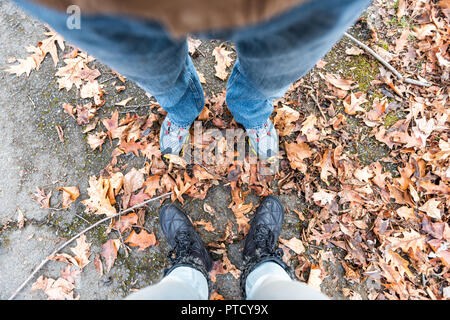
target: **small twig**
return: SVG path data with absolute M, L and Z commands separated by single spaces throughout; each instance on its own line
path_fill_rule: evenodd
M 84 218 L 76 213 L 74 213 L 74 215 L 88 223 L 90 222 Z
M 99 84 L 103 84 L 104 83 L 114 79 L 116 79 L 118 78 L 114 76 L 114 77 L 109 78 L 101 80 L 100 82 L 99 80 Z
M 60 207 L 62 208 L 52 207 L 48 207 L 49 210 L 60 211 L 67 209 L 68 208 L 64 208 Z
M 41 186 L 41 188 L 45 188 L 49 186 L 52 186 L 60 182 L 61 182 L 59 178 L 58 180 L 57 180 L 54 182 Z
M 394 68 L 380 56 L 373 50 L 369 47 L 355 38 L 349 34 L 348 33 L 344 33 L 344 35 L 364 49 L 377 59 L 379 61 L 395 75 L 398 79 L 402 81 L 404 77 Z
M 372 49 L 368 46 L 363 43 L 346 32 L 343 34 L 362 48 L 372 55 L 374 57 L 388 69 L 399 79 L 397 80 L 403 81 L 407 83 L 416 85 L 428 87 L 432 85 L 431 84 L 427 82 L 415 80 L 413 79 L 403 77 L 400 73 Z
M 135 108 L 146 107 L 154 105 L 153 103 L 148 103 L 150 104 L 144 104 L 132 105 L 128 105 L 121 107 L 125 109 L 130 108 Z
M 36 106 L 34 102 L 28 94 L 27 96 L 29 100 L 30 100 L 33 105 L 34 109 L 36 109 Z
M 204 57 L 206 57 L 206 54 L 201 50 L 199 49 L 201 48 L 196 48 L 196 52 L 197 51 Z
M 317 99 L 312 93 L 313 92 L 308 92 L 308 94 L 314 101 L 317 106 L 318 109 L 325 121 L 327 121 L 327 118 L 322 110 L 322 109 Z
M 408 78 L 404 78 L 404 82 L 415 85 L 424 86 L 428 87 L 432 85 L 431 84 L 426 82 L 420 81 L 414 79 Z
M 118 229 L 112 227 L 111 229 L 117 232 L 119 235 L 120 240 L 122 245 L 123 245 L 125 253 L 125 256 L 128 258 L 129 255 L 128 250 L 131 250 L 125 243 L 123 239 L 122 235 Z
M 69 244 L 82 235 L 88 231 L 94 228 L 98 225 L 111 219 L 119 216 L 126 213 L 138 208 L 142 207 L 148 203 L 149 203 L 170 195 L 174 192 L 169 192 L 164 194 L 148 200 L 122 211 L 114 215 L 100 220 L 90 226 L 71 238 L 56 249 L 36 267 L 29 277 L 22 283 L 8 299 L 9 300 L 13 300 L 16 296 L 34 276 L 50 259 L 52 257 Z

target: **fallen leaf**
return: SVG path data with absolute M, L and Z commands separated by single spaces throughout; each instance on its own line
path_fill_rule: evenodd
M 94 259 L 94 264 L 95 268 L 100 275 L 101 277 L 103 274 L 103 266 L 101 261 L 100 254 L 96 254 L 95 258 Z
M 420 40 L 424 40 L 427 36 L 433 35 L 431 34 L 436 31 L 436 27 L 434 24 L 430 23 L 431 24 L 426 24 L 418 26 L 413 28 L 415 37 Z
M 196 225 L 204 226 L 203 230 L 204 229 L 206 231 L 211 232 L 215 231 L 215 229 L 210 221 L 207 222 L 202 219 L 200 221 L 196 221 L 195 220 L 194 225 L 198 226 Z
M 401 36 L 397 39 L 395 43 L 395 47 L 394 52 L 396 53 L 400 53 L 406 45 L 408 43 L 408 39 L 410 32 L 409 28 L 405 28 L 402 32 Z
M 231 66 L 232 60 L 232 59 L 229 55 L 233 52 L 226 50 L 225 45 L 221 45 L 213 49 L 212 55 L 215 57 L 216 62 L 215 69 L 215 76 L 222 80 L 226 79 L 228 75 L 226 68 Z
M 114 239 L 109 239 L 107 242 L 102 245 L 102 249 L 101 256 L 105 259 L 106 273 L 109 273 L 117 257 L 117 252 L 118 248 Z
M 333 166 L 332 159 L 332 151 L 333 150 L 329 149 L 324 152 L 324 153 L 321 160 L 318 164 L 318 165 L 320 169 L 320 176 L 321 180 L 325 182 L 329 186 L 328 177 L 330 175 L 336 176 L 337 172 Z
M 287 106 L 282 106 L 284 107 L 276 109 L 276 115 L 273 122 L 280 136 L 285 136 L 290 135 L 295 127 L 295 122 L 300 118 L 300 113 L 297 111 Z
M 223 266 L 227 273 L 231 273 L 232 275 L 235 279 L 239 279 L 241 274 L 241 270 L 237 269 L 231 262 L 228 257 L 226 252 L 223 252 Z
M 153 159 L 153 157 L 159 158 L 161 157 L 161 153 L 160 149 L 159 144 L 151 142 L 149 143 L 145 143 L 141 149 L 140 148 L 141 153 L 151 160 Z
M 414 214 L 414 209 L 407 206 L 402 206 L 396 210 L 396 212 L 398 215 L 406 220 L 410 219 L 414 219 L 416 218 Z
M 55 125 L 56 130 L 58 135 L 58 137 L 60 141 L 60 142 L 64 143 L 64 133 L 62 127 L 58 125 Z
M 283 239 L 284 238 L 279 238 L 280 243 L 281 243 L 293 251 L 297 254 L 300 254 L 306 251 L 302 242 L 302 241 L 295 237 L 294 237 L 289 240 Z
M 104 142 L 105 142 L 107 135 L 103 132 L 98 132 L 93 134 L 89 134 L 88 133 L 87 142 L 93 151 L 94 150 L 98 148 L 99 148 L 101 152 L 102 148 L 101 147 Z
M 203 205 L 203 210 L 211 215 L 214 215 L 215 211 L 210 205 L 205 202 Z
M 143 143 L 139 141 L 140 142 L 136 142 L 135 139 L 133 139 L 129 141 L 123 140 L 118 147 L 120 149 L 125 153 L 129 153 L 131 152 L 137 156 L 135 157 L 139 157 L 139 150 L 142 150 L 143 146 Z
M 108 196 L 108 193 L 110 186 L 109 180 L 101 177 L 97 179 L 95 176 L 91 176 L 89 180 L 89 186 L 87 189 L 89 198 L 81 201 L 86 207 L 86 212 L 89 213 L 100 214 L 104 214 L 107 216 L 111 216 L 117 214 L 116 209 L 112 206 Z
M 318 61 L 316 65 L 317 68 L 321 68 L 322 69 L 326 66 L 327 62 L 321 59 L 321 60 Z
M 429 216 L 434 219 L 441 220 L 442 216 L 441 210 L 437 207 L 442 203 L 434 198 L 431 199 L 429 199 L 426 203 L 419 207 L 419 210 L 424 212 Z
M 37 290 L 41 289 L 48 296 L 48 300 L 75 300 L 73 291 L 74 287 L 73 283 L 63 278 L 59 278 L 56 280 L 51 278 L 47 278 L 41 275 L 33 284 L 31 290 Z
M 58 190 L 61 190 L 63 192 L 62 197 L 63 197 L 63 201 L 62 208 L 66 208 L 70 207 L 71 203 L 73 202 L 79 197 L 80 193 L 79 188 L 75 186 L 71 186 L 73 187 L 63 187 Z
M 22 229 L 26 220 L 24 216 L 22 210 L 21 212 L 20 208 L 17 208 L 18 215 L 17 220 L 17 222 L 19 229 Z
M 301 143 L 287 143 L 286 141 L 285 145 L 286 153 L 289 160 L 289 163 L 292 169 L 299 169 L 299 171 L 304 173 L 307 169 L 307 165 L 303 161 L 303 160 L 311 157 L 314 153 L 307 144 L 303 142 Z
M 119 102 L 115 103 L 115 105 L 125 107 L 128 102 L 133 99 L 133 97 L 129 97 Z
M 320 188 L 318 192 L 313 193 L 312 199 L 313 197 L 314 202 L 319 203 L 321 206 L 330 205 L 335 198 L 337 193 L 323 189 Z
M 361 169 L 356 169 L 354 172 L 354 176 L 360 181 L 368 183 L 369 181 L 373 176 L 372 170 L 371 170 L 369 166 L 367 166 Z
M 300 132 L 306 136 L 308 142 L 314 142 L 319 140 L 320 138 L 320 131 L 316 128 L 317 120 L 316 116 L 313 114 L 311 114 L 302 122 Z
M 141 230 L 139 234 L 138 234 L 133 230 L 125 241 L 127 244 L 128 242 L 130 246 L 134 247 L 139 246 L 139 247 L 138 251 L 142 251 L 148 247 L 156 245 L 157 241 L 156 240 L 155 234 L 153 232 L 149 234 L 146 230 Z
M 158 189 L 159 190 L 161 187 L 160 182 L 161 176 L 159 175 L 151 175 L 145 180 L 143 186 L 145 187 L 145 191 L 143 191 L 151 197 L 155 196 Z
M 40 204 L 42 209 L 49 209 L 50 205 L 50 200 L 52 193 L 52 191 L 50 191 L 47 195 L 42 187 L 42 189 L 40 189 L 37 187 L 36 186 L 36 190 L 33 194 L 35 202 L 36 201 Z
M 198 116 L 198 120 L 205 121 L 210 120 L 212 116 L 212 113 L 205 105 L 202 111 Z
M 120 216 L 114 224 L 114 227 L 121 233 L 128 229 L 132 226 L 138 223 L 138 217 L 136 213 L 131 213 L 129 214 Z
M 119 132 L 117 131 L 118 127 L 118 111 L 116 108 L 111 117 L 112 118 L 105 118 L 102 122 L 106 129 L 107 129 L 107 133 L 110 138 L 115 139 L 120 137 L 121 132 Z
M 352 92 L 343 102 L 345 108 L 345 112 L 350 115 L 354 115 L 358 112 L 363 112 L 366 110 L 360 106 L 367 102 L 366 95 L 365 93 L 359 91 L 355 93 Z
M 61 272 L 61 277 L 66 280 L 67 280 L 72 283 L 76 282 L 75 281 L 75 278 L 79 277 L 80 273 L 81 275 L 81 270 L 79 269 L 70 270 L 72 269 L 72 265 L 68 264 Z
M 204 168 L 197 164 L 195 166 L 194 164 L 193 171 L 194 177 L 200 181 L 205 180 L 214 180 L 219 178 L 211 174 Z
M 311 265 L 310 272 L 308 280 L 308 285 L 317 290 L 320 291 L 321 289 L 320 287 L 322 282 L 321 275 L 321 270 L 319 266 L 315 265 Z
M 215 291 L 210 295 L 209 299 L 212 300 L 225 300 L 223 296 L 217 292 Z
M 50 54 L 53 60 L 55 68 L 59 60 L 58 57 L 58 53 L 57 44 L 62 52 L 65 48 L 64 39 L 59 35 L 53 31 L 45 32 L 48 37 L 38 43 L 37 47 L 29 46 L 26 48 L 28 52 L 32 54 L 25 59 L 17 59 L 19 64 L 14 65 L 5 70 L 10 73 L 16 74 L 18 77 L 24 73 L 28 76 L 33 69 L 38 69 L 47 54 Z
M 330 83 L 334 86 L 340 89 L 345 90 L 350 90 L 351 86 L 354 81 L 350 79 L 343 79 L 334 74 L 331 74 L 329 73 L 325 75 L 325 80 Z
M 345 53 L 348 55 L 360 55 L 364 53 L 365 52 L 361 49 L 353 46 L 354 47 L 351 47 L 345 50 Z
M 196 52 L 198 47 L 201 45 L 202 41 L 199 39 L 195 39 L 189 36 L 187 38 L 188 47 L 188 51 L 190 55 L 192 55 Z
M 86 241 L 86 237 L 83 233 L 79 238 L 76 239 L 76 246 L 70 250 L 75 254 L 74 258 L 77 262 L 77 266 L 81 269 L 82 269 L 90 262 L 89 258 L 92 253 L 89 251 L 91 244 Z

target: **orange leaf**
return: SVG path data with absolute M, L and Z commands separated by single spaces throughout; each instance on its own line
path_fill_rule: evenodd
M 326 74 L 325 76 L 325 80 L 330 83 L 334 86 L 340 89 L 345 90 L 350 90 L 351 86 L 351 84 L 355 81 L 348 79 L 344 79 L 340 78 L 334 74 Z
M 106 273 L 108 273 L 111 269 L 117 257 L 117 249 L 116 241 L 110 238 L 107 242 L 102 245 L 102 250 L 101 255 L 105 260 L 106 269 Z
M 136 213 L 130 213 L 130 214 L 123 216 L 120 217 L 115 223 L 115 228 L 119 230 L 120 233 L 122 233 L 131 226 L 137 224 L 138 220 L 138 215 L 137 217 Z
M 154 246 L 157 243 L 155 235 L 153 232 L 150 234 L 144 230 L 143 230 L 138 234 L 133 230 L 126 240 L 125 241 L 125 242 L 130 244 L 130 246 L 134 247 L 139 246 L 139 247 L 138 251 L 141 251 L 150 246 Z

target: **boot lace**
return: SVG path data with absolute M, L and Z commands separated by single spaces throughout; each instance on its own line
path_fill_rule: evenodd
M 281 248 L 274 248 L 273 244 L 274 242 L 274 235 L 270 228 L 263 224 L 256 226 L 254 237 L 255 244 L 257 249 L 260 249 L 262 256 L 275 256 L 279 258 L 283 257 L 283 252 Z
M 184 231 L 178 233 L 175 237 L 175 244 L 176 242 L 174 249 L 170 251 L 168 257 L 170 260 L 172 264 L 176 264 L 182 258 L 190 254 L 191 252 L 191 240 L 188 232 Z

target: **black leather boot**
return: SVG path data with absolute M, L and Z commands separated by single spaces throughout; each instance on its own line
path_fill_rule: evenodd
M 174 269 L 180 266 L 186 266 L 194 268 L 203 273 L 208 282 L 209 289 L 211 285 L 208 272 L 212 270 L 212 260 L 203 242 L 190 221 L 183 211 L 174 205 L 166 205 L 161 208 L 159 218 L 162 231 L 165 237 L 173 249 L 169 253 L 169 259 L 171 263 L 171 267 L 164 272 L 164 277 Z
M 281 232 L 284 216 L 284 209 L 280 200 L 274 196 L 266 196 L 262 201 L 250 223 L 250 229 L 246 237 L 243 252 L 244 269 L 241 274 L 240 283 L 242 298 L 246 299 L 245 285 L 248 274 L 261 264 L 268 261 L 274 262 L 278 264 L 294 279 L 296 278 L 292 270 L 282 261 L 283 251 L 279 248 L 277 249 L 278 238 Z

